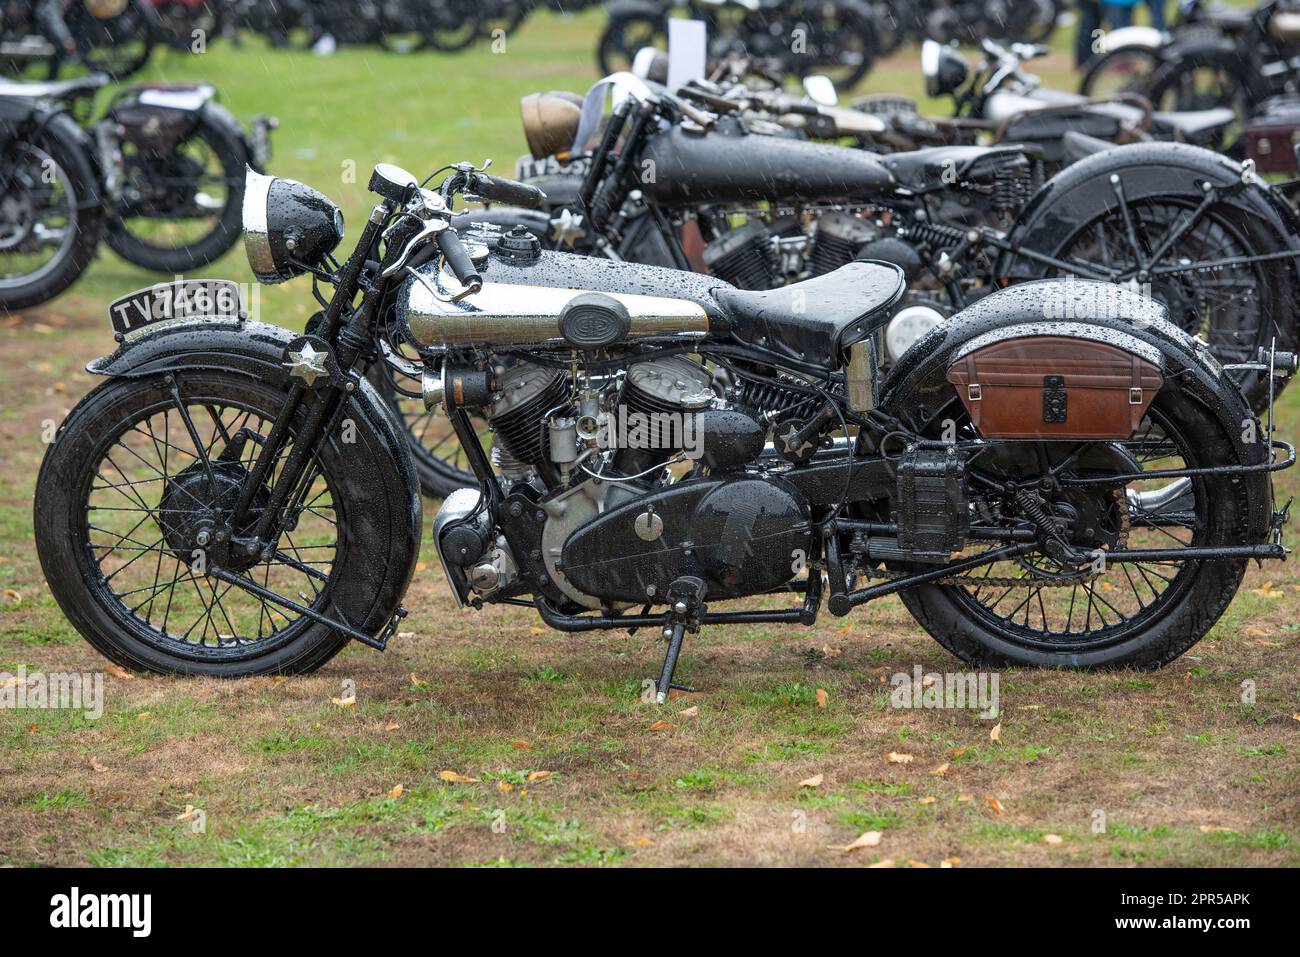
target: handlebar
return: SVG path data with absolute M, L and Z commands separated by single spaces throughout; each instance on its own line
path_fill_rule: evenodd
M 447 228 L 440 231 L 437 235 L 438 246 L 451 270 L 463 287 L 463 291 L 454 297 L 452 301 L 457 301 L 479 291 L 482 287 L 482 278 L 455 229 Z
M 532 209 L 538 208 L 546 202 L 547 198 L 545 193 L 537 187 L 513 180 L 490 176 L 483 173 L 475 173 L 470 176 L 467 186 L 468 191 L 483 199 Z

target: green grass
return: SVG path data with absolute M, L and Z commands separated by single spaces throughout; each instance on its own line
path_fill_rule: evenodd
M 316 676 L 225 682 L 107 676 L 104 718 L 95 722 L 74 711 L 0 711 L 0 865 L 77 864 L 108 866 L 455 864 L 465 866 L 866 863 L 885 858 L 936 863 L 953 854 L 970 864 L 1300 865 L 1294 714 L 1300 697 L 1300 584 L 1289 566 L 1249 571 L 1248 590 L 1271 578 L 1286 597 L 1272 600 L 1246 591 L 1190 657 L 1149 675 L 1002 672 L 1002 741 L 989 740 L 990 722 L 948 711 L 900 711 L 887 703 L 890 673 L 957 667 L 891 598 L 807 630 L 773 626 L 705 629 L 688 640 L 682 672 L 701 691 L 658 708 L 642 703 L 643 680 L 657 668 L 662 646 L 656 634 L 564 635 L 543 630 L 524 609 L 457 611 L 428 552 L 407 599 L 411 636 L 394 640 L 386 654 L 350 647 Z M 374 162 L 395 162 L 423 175 L 450 161 L 491 159 L 507 174 L 523 150 L 519 96 L 545 88 L 583 91 L 595 79 L 591 53 L 600 17 L 595 11 L 572 20 L 540 15 L 501 53 L 401 58 L 346 48 L 330 58 L 216 44 L 202 57 L 163 56 L 143 79 L 213 81 L 234 114 L 277 114 L 272 172 L 314 184 L 341 204 L 354 235 L 370 206 L 364 183 Z M 113 345 L 104 316 L 107 302 L 157 279 L 104 252 L 72 293 L 0 331 L 10 368 L 0 387 L 0 585 L 0 614 L 0 670 L 101 670 L 106 666 L 55 607 L 32 552 L 30 511 L 44 419 L 58 419 L 94 383 L 81 366 Z M 260 289 L 263 320 L 298 328 L 315 307 L 305 282 Z M 863 91 L 921 93 L 915 50 L 880 65 Z M 1063 34 L 1040 71 L 1051 85 L 1070 86 Z M 204 273 L 250 281 L 241 248 Z M 869 856 L 838 850 L 866 829 L 886 834 Z M 1278 406 L 1283 425 L 1297 421 L 1298 386 Z M 358 688 L 355 708 L 331 704 L 346 679 Z M 203 834 L 179 818 L 189 805 L 205 812 Z M 1108 814 L 1107 834 L 1089 832 L 1094 809 Z M 1256 680 L 1256 703 L 1242 704 L 1240 681 Z M 1279 500 L 1300 490 L 1300 481 L 1283 473 Z M 889 750 L 914 755 L 909 765 L 886 762 Z M 1271 644 L 1252 647 L 1247 629 L 1257 629 Z M 478 780 L 447 784 L 443 770 Z M 1066 839 L 1057 849 L 1041 842 L 1050 832 Z

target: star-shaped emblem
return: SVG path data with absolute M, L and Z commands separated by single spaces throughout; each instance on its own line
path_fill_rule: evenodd
M 302 379 L 308 387 L 313 386 L 317 378 L 328 378 L 329 374 L 325 366 L 328 353 L 316 351 L 309 342 L 303 344 L 301 350 L 288 352 L 289 361 L 281 364 L 290 370 L 290 375 Z
M 566 208 L 559 216 L 551 221 L 553 241 L 569 248 L 573 248 L 576 241 L 586 236 L 586 231 L 583 225 L 583 216 L 574 214 Z

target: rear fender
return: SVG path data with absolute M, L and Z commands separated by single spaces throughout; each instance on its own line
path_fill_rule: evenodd
M 1079 160 L 1049 180 L 1022 213 L 1007 236 L 1010 245 L 1053 256 L 1078 227 L 1116 208 L 1116 196 L 1109 182 L 1111 176 L 1120 176 L 1126 197 L 1131 203 L 1154 197 L 1186 197 L 1199 203 L 1205 183 L 1224 188 L 1241 184 L 1245 172 L 1241 164 L 1209 150 L 1179 143 L 1139 143 L 1113 149 Z M 1268 252 L 1278 249 L 1300 249 L 1300 222 L 1284 200 L 1265 184 L 1254 183 L 1227 200 L 1245 211 L 1252 221 L 1270 237 Z M 1014 281 L 1042 277 L 1050 267 L 1004 251 L 995 269 L 996 275 Z
M 1042 280 L 995 292 L 940 324 L 904 354 L 881 386 L 878 406 L 916 432 L 925 433 L 948 416 L 960 413 L 961 404 L 947 371 L 968 344 L 979 337 L 982 343 L 1029 336 L 1062 335 L 1105 341 L 1145 356 L 1158 355 L 1166 389 L 1183 389 L 1214 416 L 1231 443 L 1238 462 L 1221 464 L 1260 464 L 1272 454 L 1265 441 L 1246 441 L 1247 437 L 1266 434 L 1237 385 L 1203 346 L 1165 319 L 1165 307 L 1134 293 L 1109 284 L 1075 280 Z M 1252 484 L 1249 529 L 1253 541 L 1265 541 L 1272 515 L 1271 487 L 1265 474 L 1254 473 L 1241 477 Z

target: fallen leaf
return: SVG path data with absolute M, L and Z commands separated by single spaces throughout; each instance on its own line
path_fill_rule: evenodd
M 396 722 L 389 722 L 386 726 L 385 730 L 391 732 L 400 729 L 400 724 Z
M 931 866 L 927 863 L 922 861 L 912 860 L 908 860 L 907 865 L 910 868 L 921 868 L 926 869 Z
M 152 716 L 152 712 L 144 711 L 136 715 L 136 720 L 143 720 L 147 719 Z
M 1212 832 L 1216 832 L 1235 833 L 1234 829 L 1225 826 L 1204 824 L 1199 827 L 1201 832 L 1211 833 Z
M 955 855 L 944 858 L 940 866 L 949 868 L 958 866 L 961 862 L 961 858 Z
M 92 769 L 97 772 L 105 772 L 109 770 L 107 766 L 101 763 L 97 757 L 93 756 L 89 759 L 89 764 Z
M 810 777 L 800 781 L 798 785 L 801 788 L 818 788 L 823 782 L 824 776 L 821 772 Z
M 968 749 L 964 746 L 949 749 L 948 754 L 948 758 L 955 759 L 964 754 Z
M 333 697 L 331 699 L 331 703 L 339 707 L 347 708 L 356 706 L 356 698 L 346 698 Z
M 988 807 L 998 816 L 1005 814 L 1005 808 L 998 799 L 990 795 L 986 795 L 983 799 Z
M 416 567 L 416 572 L 422 572 L 426 570 L 427 566 L 426 562 L 417 562 Z
M 545 770 L 540 770 L 529 773 L 526 777 L 526 781 L 530 783 L 544 779 L 550 776 L 552 772 Z
M 187 822 L 193 820 L 195 816 L 195 808 L 193 805 L 187 804 L 184 811 L 174 819 L 177 821 L 182 822 Z
M 20 603 L 22 600 L 21 594 L 16 590 L 12 588 L 5 588 L 3 594 L 4 592 L 5 597 L 16 603 Z
M 685 717 L 696 717 L 698 714 L 698 705 L 693 705 L 678 712 L 679 715 Z
M 546 629 L 537 626 L 533 626 L 529 628 L 529 633 L 532 635 L 538 636 L 546 634 Z
M 991 741 L 1000 743 L 1002 726 L 1000 722 L 999 722 L 990 730 L 989 737 Z
M 532 743 L 522 739 L 518 739 L 511 742 L 511 745 L 514 749 L 524 751 L 533 751 L 534 747 Z
M 36 732 L 39 730 L 39 726 L 35 723 L 31 723 L 26 726 L 26 730 L 29 732 Z
M 16 686 L 21 683 L 25 683 L 25 680 L 17 676 L 11 676 L 0 682 L 0 689 L 4 689 Z
M 1046 844 L 1052 846 L 1060 846 L 1063 842 L 1063 838 L 1056 834 L 1050 834 L 1050 833 L 1043 836 L 1042 841 Z
M 933 796 L 924 796 L 918 800 L 918 804 L 925 805 L 934 804 L 937 800 L 937 798 Z
M 285 675 L 275 675 L 272 679 L 273 684 L 279 684 L 285 682 Z
M 412 685 L 417 688 L 428 687 L 429 683 L 419 677 L 416 673 L 411 673 L 410 678 Z
M 946 775 L 950 767 L 949 762 L 944 762 L 934 768 L 930 773 L 932 775 L 941 777 Z
M 108 673 L 118 678 L 128 680 L 132 680 L 135 676 L 121 667 L 113 664 L 108 664 L 105 669 Z
M 973 793 L 967 792 L 963 792 L 958 795 L 957 802 L 968 802 L 973 801 L 974 797 Z
M 1300 721 L 1300 713 L 1295 713 L 1292 715 L 1292 719 L 1296 721 Z
M 649 726 L 647 730 L 655 732 L 668 730 L 672 728 L 672 725 L 668 722 L 664 720 L 658 720 Z
M 894 868 L 896 865 L 894 859 L 890 858 L 886 858 L 867 866 L 870 868 Z
M 404 631 L 396 633 L 396 637 L 403 640 L 417 637 L 417 633 L 413 631 Z
M 828 692 L 822 688 L 816 688 L 816 700 L 818 708 L 826 708 L 829 697 Z
M 837 634 L 844 636 L 849 634 L 853 626 L 851 621 L 846 623 L 837 630 Z
M 497 789 L 502 792 L 508 792 L 514 790 L 514 785 L 504 780 L 497 780 Z
M 449 770 L 439 771 L 438 778 L 446 782 L 453 783 L 476 783 L 478 779 L 463 775 L 455 771 Z
M 402 784 L 399 783 L 392 788 L 388 793 L 388 797 L 391 799 L 397 799 L 401 797 L 404 792 L 404 788 Z
M 823 644 L 822 649 L 822 654 L 829 659 L 839 659 L 842 655 L 842 649 Z
M 914 759 L 913 754 L 896 752 L 891 751 L 886 754 L 886 759 L 888 763 L 901 764 L 910 764 Z
M 650 839 L 645 837 L 641 837 L 634 842 L 636 846 L 651 846 L 654 842 Z
M 867 831 L 862 834 L 851 843 L 843 848 L 844 852 L 847 853 L 863 848 L 874 847 L 880 844 L 883 836 L 882 832 L 878 831 Z

